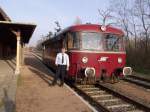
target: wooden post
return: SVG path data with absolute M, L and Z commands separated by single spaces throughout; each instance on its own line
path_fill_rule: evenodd
M 24 45 L 25 47 L 24 43 L 22 43 L 21 54 L 21 64 L 23 67 L 24 63 Z
M 22 43 L 20 43 L 20 66 L 22 66 Z
M 13 32 L 16 36 L 17 41 L 17 45 L 16 58 L 16 67 L 15 74 L 18 75 L 20 74 L 20 43 L 21 35 L 20 31 L 13 31 Z

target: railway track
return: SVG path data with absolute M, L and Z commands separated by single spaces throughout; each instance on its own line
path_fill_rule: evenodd
M 137 85 L 141 86 L 147 89 L 150 89 L 150 79 L 142 78 L 144 77 L 139 77 L 134 75 L 130 75 L 130 76 L 125 77 L 123 80 L 127 81 L 131 83 L 133 83 Z
M 87 100 L 94 106 L 95 106 L 98 111 L 103 112 L 149 112 L 150 108 L 143 105 L 128 98 L 127 97 L 120 94 L 100 84 L 96 84 L 94 85 L 75 85 L 72 87 L 76 89 L 75 90 Z

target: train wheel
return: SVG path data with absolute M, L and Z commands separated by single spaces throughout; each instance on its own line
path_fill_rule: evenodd
M 119 79 L 118 74 L 113 73 L 111 76 L 111 80 L 110 78 L 112 84 L 115 83 L 119 82 Z
M 87 83 L 87 78 L 86 77 L 82 79 L 84 80 L 81 81 L 81 84 L 86 85 Z
M 102 73 L 100 79 L 99 77 L 99 82 L 104 82 L 102 83 L 107 82 L 108 82 L 108 78 L 106 74 L 107 73 Z
M 105 69 L 102 69 L 100 79 L 99 77 L 99 82 L 108 82 L 109 80 L 108 81 L 109 78 L 108 77 Z
M 91 84 L 95 84 L 96 80 L 96 78 L 94 77 L 88 77 L 88 83 Z
M 115 74 L 113 73 L 110 78 L 110 83 L 114 84 L 115 82 Z

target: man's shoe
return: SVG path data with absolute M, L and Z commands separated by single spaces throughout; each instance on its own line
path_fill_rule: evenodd
M 64 84 L 61 84 L 58 86 L 63 87 Z
M 57 84 L 55 83 L 51 83 L 53 84 L 49 84 L 49 86 L 55 86 Z

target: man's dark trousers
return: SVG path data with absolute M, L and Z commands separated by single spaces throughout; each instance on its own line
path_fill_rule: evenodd
M 66 74 L 66 72 L 67 66 L 65 65 L 58 65 L 57 68 L 56 73 L 54 78 L 53 85 L 55 85 L 59 77 L 61 81 L 61 85 L 65 84 L 64 83 L 64 78 Z

